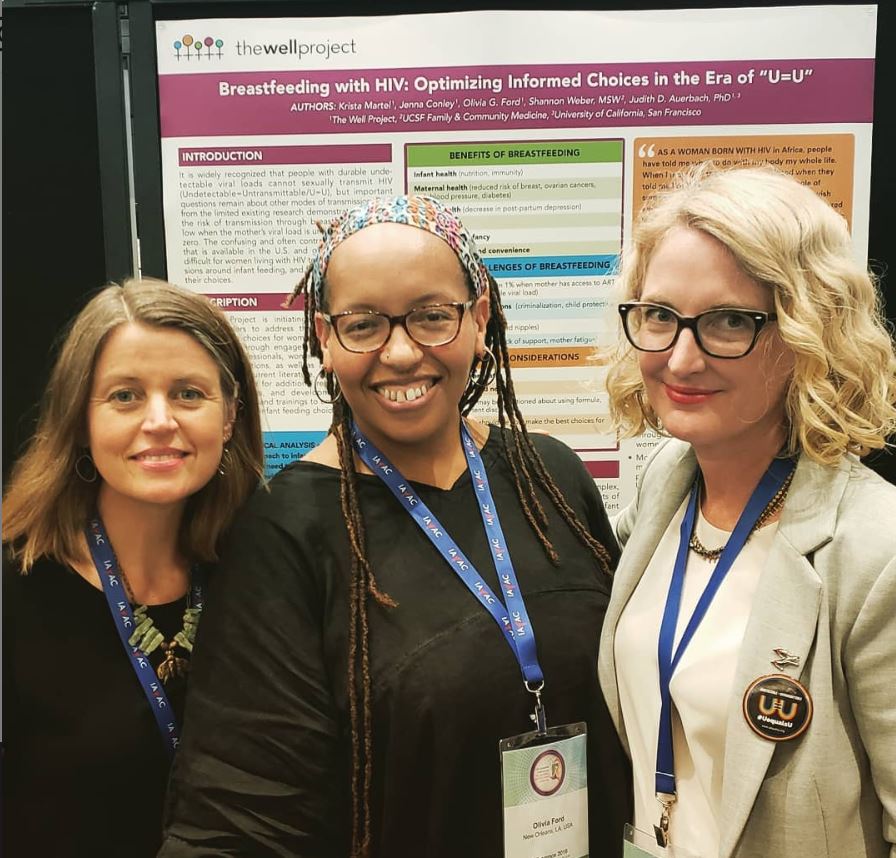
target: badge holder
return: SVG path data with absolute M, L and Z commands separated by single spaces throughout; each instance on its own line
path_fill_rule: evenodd
M 623 858 L 699 858 L 698 854 L 671 843 L 667 847 L 658 846 L 655 834 L 645 832 L 628 824 L 624 828 Z
M 587 748 L 586 724 L 582 722 L 548 728 L 540 695 L 543 683 L 536 689 L 526 687 L 536 698 L 535 712 L 531 717 L 537 727 L 534 731 L 503 739 L 499 743 L 502 774 L 502 795 L 505 858 L 588 858 Z
M 353 423 L 351 439 L 360 458 L 383 481 L 470 592 L 491 615 L 518 662 L 527 691 L 535 696 L 534 731 L 499 741 L 499 751 L 501 756 L 505 853 L 506 858 L 588 858 L 588 825 L 586 731 L 584 722 L 548 729 L 541 693 L 544 688 L 543 674 L 538 662 L 534 633 L 502 530 L 484 464 L 465 424 L 461 421 L 460 435 L 483 524 L 503 593 L 503 599 L 494 593 L 425 504 L 407 490 L 406 481 L 392 464 Z

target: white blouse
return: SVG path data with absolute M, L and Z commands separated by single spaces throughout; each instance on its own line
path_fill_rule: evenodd
M 681 848 L 701 858 L 714 858 L 718 855 L 726 725 L 732 694 L 742 694 L 745 689 L 733 689 L 733 678 L 759 578 L 777 528 L 775 522 L 754 533 L 736 559 L 680 661 L 670 684 L 673 707 L 673 739 L 677 800 L 671 812 L 670 837 Z M 679 531 L 687 505 L 687 497 L 670 523 L 640 581 L 620 617 L 614 643 L 620 701 L 634 769 L 635 827 L 651 834 L 662 809 L 655 797 L 655 774 L 660 702 L 657 648 L 659 632 L 679 541 Z M 675 639 L 676 646 L 716 565 L 689 551 Z M 698 513 L 695 532 L 702 545 L 711 549 L 725 545 L 731 533 L 713 527 Z

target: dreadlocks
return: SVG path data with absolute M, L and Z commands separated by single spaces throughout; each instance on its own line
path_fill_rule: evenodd
M 340 490 L 341 507 L 350 545 L 348 691 L 351 738 L 352 858 L 369 858 L 371 846 L 372 720 L 369 625 L 369 600 L 383 607 L 396 607 L 396 603 L 379 588 L 366 554 L 365 528 L 359 501 L 351 434 L 352 418 L 350 407 L 339 395 L 338 382 L 331 372 L 324 375 L 329 397 L 334 400 L 331 432 L 336 438 L 341 471 Z M 468 416 L 493 378 L 496 387 L 498 416 L 504 453 L 511 469 L 518 498 L 526 518 L 550 561 L 556 566 L 560 560 L 547 534 L 548 520 L 534 487 L 541 486 L 562 518 L 589 551 L 605 574 L 611 575 L 611 558 L 605 547 L 586 530 L 560 492 L 531 441 L 516 398 L 510 370 L 510 358 L 506 340 L 506 323 L 497 282 L 482 266 L 491 310 L 485 338 L 486 358 L 474 358 L 468 383 L 459 403 L 460 416 Z M 326 292 L 322 277 L 315 285 L 316 263 L 312 261 L 287 301 L 287 306 L 300 296 L 304 299 L 304 328 L 302 372 L 306 385 L 312 384 L 308 357 L 323 360 L 322 347 L 314 326 L 315 314 L 326 310 Z M 467 278 L 472 294 L 478 294 L 468 272 Z

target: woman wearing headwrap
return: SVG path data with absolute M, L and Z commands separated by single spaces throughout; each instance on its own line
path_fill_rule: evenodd
M 335 856 L 501 856 L 503 800 L 507 846 L 520 834 L 506 818 L 530 811 L 515 802 L 532 788 L 540 796 L 568 803 L 585 766 L 546 743 L 519 783 L 503 782 L 498 742 L 525 732 L 586 723 L 588 791 L 573 829 L 589 828 L 591 855 L 615 855 L 628 792 L 628 773 L 594 677 L 597 644 L 617 552 L 600 496 L 577 456 L 555 439 L 528 436 L 514 396 L 499 293 L 470 236 L 452 211 L 430 198 L 405 196 L 372 202 L 332 222 L 295 293 L 305 296 L 304 377 L 309 384 L 308 354 L 321 361 L 314 389 L 334 405 L 331 432 L 317 449 L 273 478 L 269 493 L 258 494 L 237 524 L 197 652 L 185 740 L 173 781 L 164 858 L 220 855 Z M 492 378 L 496 387 L 500 427 L 483 425 L 467 416 Z M 547 844 L 567 823 L 546 812 L 548 832 L 529 824 L 527 842 Z

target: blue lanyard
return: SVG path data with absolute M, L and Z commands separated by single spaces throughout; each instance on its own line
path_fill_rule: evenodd
M 129 640 L 135 628 L 134 618 L 129 601 L 125 596 L 116 558 L 99 517 L 89 521 L 86 531 L 88 546 L 101 581 L 108 605 L 123 645 L 153 713 L 166 749 L 171 757 L 177 748 L 180 733 L 176 718 L 163 687 L 148 657 L 138 647 L 130 645 Z M 191 606 L 201 611 L 203 604 L 202 585 L 197 570 L 193 571 L 191 587 Z
M 535 694 L 543 688 L 544 680 L 537 656 L 535 638 L 490 489 L 485 468 L 478 450 L 461 420 L 461 439 L 482 519 L 504 596 L 503 604 L 431 512 L 400 473 L 353 423 L 352 438 L 358 454 L 365 463 L 388 487 L 471 593 L 484 605 L 500 628 L 519 663 L 526 687 Z
M 681 658 L 731 567 L 745 544 L 761 514 L 795 467 L 795 461 L 788 459 L 774 459 L 752 494 L 729 539 L 682 635 L 673 656 L 673 642 L 679 614 L 690 542 L 695 520 L 699 494 L 699 481 L 695 481 L 680 530 L 680 540 L 660 630 L 658 645 L 659 676 L 661 703 L 655 779 L 656 793 L 674 798 L 676 791 L 672 729 L 672 706 L 670 685 L 673 674 Z

